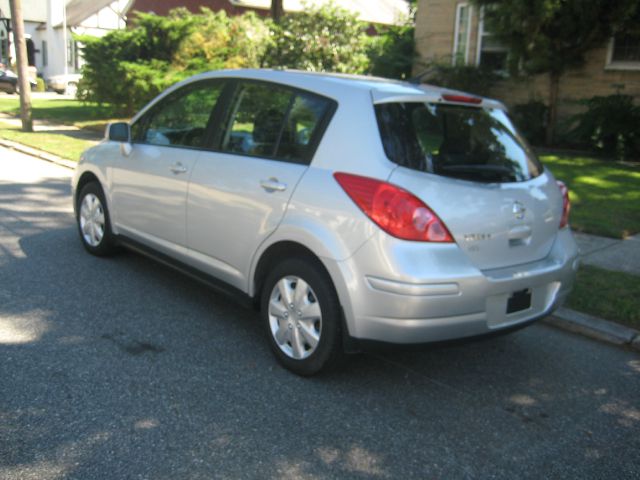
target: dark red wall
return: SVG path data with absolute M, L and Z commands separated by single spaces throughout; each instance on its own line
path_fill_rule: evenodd
M 152 0 L 136 0 L 130 10 L 129 17 L 134 17 L 133 12 L 137 11 L 144 12 L 153 12 L 159 15 L 166 15 L 172 9 L 179 7 L 184 7 L 195 13 L 199 12 L 201 7 L 206 7 L 215 12 L 222 10 L 226 11 L 230 15 L 238 15 L 253 9 L 241 7 L 235 7 L 227 0 L 166 0 L 162 1 Z M 259 14 L 266 15 L 270 12 L 267 10 L 254 10 Z

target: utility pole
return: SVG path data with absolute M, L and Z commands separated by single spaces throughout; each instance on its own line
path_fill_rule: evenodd
M 28 74 L 28 64 L 27 53 L 24 30 L 24 24 L 21 0 L 10 0 L 10 6 L 15 49 L 17 57 L 17 69 L 22 126 L 22 130 L 26 132 L 33 132 L 33 127 L 31 105 L 31 89 Z
M 63 30 L 62 35 L 63 33 L 64 55 L 64 74 L 66 78 L 68 71 L 68 67 L 69 59 L 68 57 L 69 53 L 69 49 L 67 37 L 67 33 L 66 8 L 66 2 L 62 2 L 62 12 L 63 24 L 62 26 Z
M 283 14 L 283 0 L 271 0 L 271 16 L 274 21 L 274 22 L 279 23 L 280 20 Z

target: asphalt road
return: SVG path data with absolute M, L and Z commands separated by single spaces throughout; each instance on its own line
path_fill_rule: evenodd
M 511 335 L 482 342 L 423 351 L 354 356 L 342 371 L 312 379 L 298 378 L 278 367 L 257 324 L 257 315 L 193 281 L 133 253 L 125 253 L 107 260 L 86 255 L 77 236 L 70 209 L 68 171 L 0 148 L 0 479 L 73 479 L 349 478 L 450 479 L 523 478 L 640 479 L 640 355 L 538 324 Z

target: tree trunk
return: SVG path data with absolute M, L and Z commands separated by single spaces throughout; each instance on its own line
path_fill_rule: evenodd
M 277 23 L 279 22 L 283 14 L 283 0 L 271 0 L 271 16 L 273 20 Z
M 26 132 L 32 132 L 33 128 L 31 102 L 31 89 L 29 81 L 27 52 L 24 31 L 24 24 L 21 0 L 10 0 L 10 5 L 12 20 L 12 27 L 17 58 L 17 69 L 21 116 L 22 124 L 22 130 Z
M 555 137 L 554 139 L 557 124 L 558 101 L 561 72 L 549 72 L 549 105 L 548 118 L 546 130 L 546 145 L 550 146 L 554 143 Z

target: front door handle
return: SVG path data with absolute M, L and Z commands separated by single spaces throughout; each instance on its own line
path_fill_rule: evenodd
M 171 172 L 172 172 L 177 175 L 177 174 L 186 173 L 187 169 L 181 162 L 177 162 L 170 167 Z
M 260 185 L 264 190 L 268 192 L 281 191 L 285 191 L 288 186 L 284 183 L 279 182 L 277 178 L 272 177 L 267 180 L 261 180 Z

